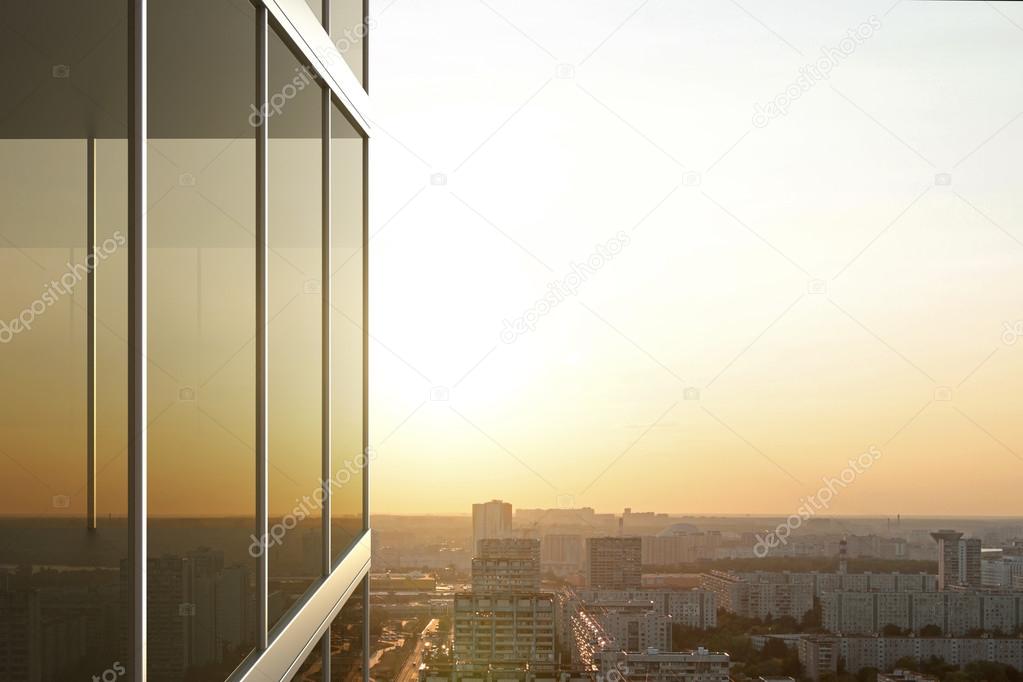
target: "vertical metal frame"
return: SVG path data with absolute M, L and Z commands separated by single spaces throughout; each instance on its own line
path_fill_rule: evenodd
M 268 13 L 265 6 L 259 6 L 257 11 L 256 42 L 257 73 L 256 98 L 258 109 L 263 112 L 256 133 L 256 252 L 255 264 L 256 310 L 255 346 L 256 350 L 256 448 L 256 530 L 262 544 L 258 558 L 257 581 L 257 646 L 260 651 L 268 647 L 268 631 L 269 549 L 267 542 L 269 531 L 268 506 L 268 368 L 267 363 L 268 283 L 268 124 L 266 115 L 268 103 Z
M 130 607 L 129 647 L 131 679 L 135 682 L 145 682 L 147 665 L 147 476 L 148 454 L 146 430 L 148 414 L 147 394 L 148 380 L 146 353 L 148 342 L 148 301 L 147 278 L 148 269 L 147 180 L 147 85 L 148 47 L 147 34 L 148 0 L 132 0 L 130 29 L 132 33 L 129 69 L 129 106 L 128 231 L 128 413 L 129 525 L 131 544 L 129 603 Z
M 87 191 L 86 280 L 87 316 L 86 341 L 87 349 L 86 390 L 87 420 L 86 433 L 87 529 L 91 531 L 96 529 L 96 512 L 97 508 L 96 485 L 96 368 L 97 361 L 96 346 L 96 284 L 95 280 L 96 258 L 96 234 L 97 210 L 96 177 L 96 139 L 91 137 L 87 139 L 86 156 Z
M 333 367 L 331 311 L 332 303 L 332 206 L 332 101 L 330 89 L 321 83 L 321 130 L 322 178 L 321 286 L 321 417 L 323 502 L 321 510 L 322 532 L 322 552 L 321 571 L 324 579 L 330 574 L 332 566 L 332 488 L 330 483 L 333 479 L 332 460 L 332 389 Z M 332 627 L 328 625 L 321 644 L 322 682 L 330 682 L 331 672 L 331 635 Z M 330 33 L 330 12 L 332 0 L 322 0 L 322 22 L 325 30 Z

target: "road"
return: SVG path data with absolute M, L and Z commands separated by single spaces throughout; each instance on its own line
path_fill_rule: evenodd
M 419 667 L 422 661 L 425 649 L 427 636 L 437 631 L 439 623 L 438 619 L 432 619 L 427 625 L 417 638 L 415 646 L 413 650 L 406 659 L 396 677 L 394 682 L 418 682 L 419 676 Z

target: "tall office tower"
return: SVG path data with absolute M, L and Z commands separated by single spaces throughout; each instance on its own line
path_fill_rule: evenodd
M 480 541 L 484 539 L 510 537 L 512 533 L 512 504 L 499 500 L 493 500 L 489 502 L 473 504 L 473 543 L 472 547 L 474 556 L 478 555 Z
M 538 592 L 540 587 L 540 541 L 535 539 L 503 538 L 489 538 L 480 541 L 478 555 L 472 560 L 472 590 L 474 594 L 517 594 Z
M 642 555 L 642 542 L 640 537 L 601 537 L 587 539 L 587 574 L 589 587 L 597 589 L 612 589 L 617 590 L 640 589 L 642 581 L 641 565 Z
M 982 568 L 981 561 L 982 551 L 981 540 L 977 538 L 960 539 L 959 546 L 959 554 L 958 569 L 960 584 L 972 587 L 980 587 L 982 583 Z
M 368 506 L 369 458 L 365 450 L 368 321 L 366 206 L 369 187 L 368 0 L 34 0 L 1 5 L 0 81 L 5 87 L 0 112 L 0 287 L 5 311 L 18 309 L 46 290 L 47 307 L 82 307 L 73 317 L 46 312 L 48 322 L 16 334 L 0 319 L 0 448 L 52 476 L 52 498 L 13 469 L 0 469 L 0 565 L 65 565 L 83 569 L 23 576 L 39 583 L 0 591 L 0 682 L 114 679 L 124 682 L 222 682 L 228 679 L 290 680 L 309 655 L 329 654 L 329 621 L 367 586 L 371 547 Z M 111 438 L 115 431 L 125 437 L 123 457 L 110 460 Z M 277 317 L 281 301 L 302 301 Z M 253 444 L 251 456 L 238 457 L 241 443 Z M 347 654 L 368 658 L 369 645 Z M 111 324 L 126 337 L 102 331 Z
M 943 591 L 947 587 L 958 583 L 957 579 L 959 568 L 959 542 L 962 537 L 962 532 L 944 529 L 931 533 L 931 537 L 937 542 L 938 550 L 938 589 Z
M 944 590 L 952 586 L 961 586 L 980 587 L 982 583 L 981 540 L 977 538 L 962 538 L 962 532 L 944 529 L 930 534 L 938 544 L 938 576 L 939 590 Z

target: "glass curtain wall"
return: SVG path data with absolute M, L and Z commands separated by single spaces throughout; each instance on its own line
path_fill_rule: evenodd
M 250 119 L 255 100 L 256 64 L 255 46 L 256 10 L 250 3 L 227 0 L 149 0 L 148 226 L 149 230 L 149 446 L 148 677 L 153 682 L 224 680 L 252 649 L 256 640 L 254 615 L 256 563 L 251 551 L 255 506 L 254 406 L 255 252 L 255 130 Z
M 338 595 L 322 593 L 325 527 L 331 528 L 333 566 L 340 566 L 363 534 L 364 315 L 364 138 L 335 99 L 330 115 L 331 137 L 324 139 L 323 85 L 270 15 L 268 109 L 258 108 L 256 39 L 262 0 L 148 0 L 146 185 L 148 333 L 146 531 L 147 616 L 147 678 L 152 682 L 212 682 L 237 677 L 260 662 L 258 612 L 266 599 L 273 649 L 280 626 L 312 603 L 335 603 Z M 129 645 L 136 633 L 131 611 L 128 454 L 129 109 L 132 20 L 130 0 L 43 0 L 5 4 L 0 29 L 0 207 L 0 503 L 0 680 L 132 679 Z M 255 414 L 257 131 L 264 122 L 268 131 L 268 428 L 269 590 L 260 593 Z M 329 329 L 331 346 L 332 513 L 325 525 L 322 506 L 323 446 L 321 424 L 324 291 L 330 292 Z M 323 282 L 324 198 L 330 203 L 331 276 Z M 325 151 L 333 173 L 324 187 Z
M 123 564 L 129 553 L 127 528 L 125 254 L 127 207 L 127 11 L 125 3 L 4 3 L 0 31 L 0 206 L 0 505 L 0 680 L 84 680 L 124 665 L 127 612 L 122 590 Z M 90 310 L 96 310 L 97 364 L 90 372 Z M 88 392 L 94 386 L 97 421 L 90 420 Z

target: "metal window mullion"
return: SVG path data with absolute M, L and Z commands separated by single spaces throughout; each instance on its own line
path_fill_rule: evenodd
M 87 360 L 86 378 L 87 404 L 86 450 L 87 468 L 87 530 L 96 529 L 96 356 L 96 293 L 95 270 L 96 222 L 96 139 L 90 136 L 87 140 L 86 158 L 87 186 L 86 285 L 87 311 L 86 348 Z
M 363 372 L 362 393 L 362 403 L 363 491 L 362 501 L 363 529 L 365 533 L 371 533 L 370 524 L 370 458 L 368 429 L 369 425 L 369 356 L 368 345 L 369 313 L 368 309 L 369 295 L 369 256 L 368 251 L 369 229 L 369 140 L 364 137 L 362 141 L 362 245 L 363 257 L 362 280 L 362 368 Z M 363 682 L 370 682 L 370 671 L 369 664 L 371 656 L 370 617 L 370 581 L 367 574 L 363 587 Z
M 256 438 L 256 524 L 257 536 L 261 541 L 261 550 L 258 555 L 257 584 L 257 641 L 259 650 L 267 649 L 269 628 L 268 615 L 269 566 L 268 472 L 268 406 L 267 375 L 268 237 L 268 123 L 266 117 L 268 97 L 268 11 L 264 5 L 259 5 L 256 32 L 256 98 L 259 110 L 263 113 L 256 131 L 256 242 L 255 246 L 256 328 Z
M 325 579 L 331 571 L 332 564 L 331 489 L 330 482 L 333 478 L 332 463 L 332 384 L 333 370 L 331 320 L 332 288 L 332 245 L 331 234 L 332 212 L 331 192 L 332 178 L 331 149 L 332 130 L 331 123 L 331 90 L 322 85 L 322 110 L 321 148 L 322 167 L 321 204 L 322 208 L 321 255 L 321 389 L 322 408 L 321 413 L 322 461 L 321 481 L 323 486 L 323 505 L 321 510 L 322 528 L 322 574 Z M 330 646 L 332 625 L 328 625 L 321 642 L 321 675 L 323 682 L 331 682 L 331 650 Z M 322 0 L 322 19 L 324 27 L 329 33 L 331 0 Z
M 148 243 L 146 210 L 147 194 L 147 0 L 133 0 L 131 29 L 132 35 L 131 74 L 129 108 L 129 204 L 128 321 L 129 352 L 128 365 L 129 521 L 131 548 L 129 601 L 131 605 L 129 637 L 130 668 L 133 682 L 146 682 L 147 640 L 147 445 L 146 440 L 148 379 L 146 357 L 148 339 L 147 262 Z

